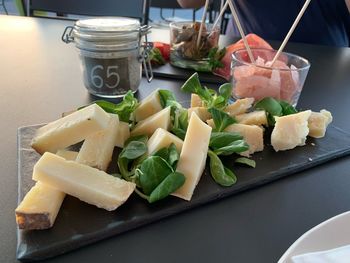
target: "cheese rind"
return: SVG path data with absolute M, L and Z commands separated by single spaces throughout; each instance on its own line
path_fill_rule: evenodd
M 65 196 L 65 193 L 57 189 L 51 187 L 40 182 L 37 182 L 30 190 L 18 206 L 15 211 L 16 215 L 16 219 L 19 229 L 34 230 L 46 229 L 52 227 L 54 223 L 60 208 Z M 78 153 L 73 151 L 63 150 L 59 150 L 56 154 L 68 160 L 75 160 Z
M 168 108 L 165 108 L 159 112 L 151 116 L 146 119 L 139 122 L 130 133 L 131 136 L 144 135 L 151 136 L 154 132 L 156 129 L 161 128 L 168 130 L 170 126 L 170 107 L 166 107 Z
M 110 118 L 108 126 L 105 130 L 102 130 L 89 136 L 85 139 L 83 144 L 76 159 L 78 163 L 87 165 L 101 170 L 106 171 L 110 162 L 112 158 L 116 138 L 118 130 L 119 120 L 118 115 L 114 114 L 110 114 Z
M 238 122 L 242 124 L 253 125 L 261 126 L 262 125 L 267 125 L 267 121 L 266 112 L 264 111 L 255 111 L 251 112 L 237 115 L 235 117 Z
M 52 227 L 60 208 L 66 194 L 59 190 L 39 182 L 37 182 L 26 195 L 15 211 L 17 224 L 20 229 L 32 230 L 37 229 L 46 229 Z
M 308 120 L 311 114 L 311 110 L 301 112 L 281 117 L 275 117 L 275 126 L 272 132 L 271 137 L 271 144 L 276 151 L 286 150 L 295 148 L 296 146 L 300 146 L 305 145 L 306 138 L 309 133 Z
M 145 119 L 154 114 L 162 110 L 163 109 L 161 104 L 160 101 L 158 90 L 159 92 L 158 88 L 157 90 L 153 92 L 143 100 L 141 102 L 134 112 L 134 116 L 137 123 L 138 122 Z
M 312 112 L 308 120 L 309 136 L 312 137 L 317 138 L 321 138 L 325 136 L 326 131 L 327 127 L 332 121 L 332 116 L 330 112 L 325 110 L 321 110 L 321 112 Z
M 121 121 L 119 121 L 118 130 L 116 136 L 116 141 L 115 146 L 120 147 L 118 148 L 123 148 L 124 146 L 125 141 L 130 137 L 130 131 L 129 124 L 125 122 Z
M 110 117 L 102 108 L 95 104 L 91 105 L 62 118 L 48 124 L 38 129 L 36 135 L 32 141 L 32 146 L 38 153 L 43 154 L 45 151 L 54 153 L 58 151 L 56 150 L 62 149 L 79 142 L 83 140 L 90 135 L 99 131 L 107 128 Z
M 34 167 L 33 180 L 41 182 L 58 189 L 66 193 L 76 197 L 85 202 L 110 211 L 114 210 L 125 202 L 129 197 L 135 188 L 135 184 L 112 176 L 100 170 L 72 161 L 68 161 L 54 154 L 46 152 L 39 160 Z
M 162 148 L 167 147 L 172 143 L 174 143 L 178 152 L 180 153 L 182 149 L 183 143 L 181 139 L 167 131 L 161 128 L 158 128 L 153 134 L 150 138 L 147 143 L 148 153 L 149 155 L 161 149 Z
M 264 147 L 263 132 L 264 132 L 263 128 L 260 127 L 255 125 L 237 124 L 233 124 L 228 126 L 225 130 L 225 131 L 230 132 L 234 132 L 238 133 L 243 136 L 243 137 L 245 141 L 249 146 L 249 150 L 246 151 L 238 154 L 248 157 L 255 152 L 263 151 Z
M 205 121 L 212 118 L 211 114 L 210 113 L 207 108 L 203 107 L 192 107 L 188 109 L 188 118 L 190 118 L 192 114 L 192 112 L 195 112 L 199 118 L 203 121 Z
M 204 123 L 195 113 L 192 113 L 180 155 L 176 170 L 181 173 L 183 173 L 186 178 L 184 185 L 175 191 L 172 195 L 176 196 L 188 201 L 191 200 L 194 191 L 203 173 L 205 166 L 211 133 L 212 128 Z
M 246 98 L 242 99 L 239 99 L 237 100 L 232 104 L 229 105 L 223 110 L 231 116 L 233 116 L 245 113 L 248 109 L 252 107 L 252 105 L 254 102 L 254 98 Z

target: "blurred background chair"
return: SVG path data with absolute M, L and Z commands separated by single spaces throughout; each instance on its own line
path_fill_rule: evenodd
M 218 15 L 219 15 L 221 9 L 224 4 L 225 1 L 223 0 L 215 0 L 213 1 L 212 1 L 208 8 L 209 23 L 213 23 Z M 228 7 L 225 11 L 224 15 L 222 17 L 220 27 L 221 25 L 221 34 L 225 34 L 230 17 L 231 13 L 229 8 Z
M 1 0 L 0 4 L 0 8 L 1 6 L 7 16 L 8 14 L 8 12 L 5 4 L 5 0 Z
M 150 7 L 153 8 L 159 8 L 160 10 L 160 16 L 162 20 L 166 22 L 170 22 L 174 21 L 176 16 L 175 15 L 176 10 L 178 10 L 182 9 L 180 5 L 178 4 L 177 0 L 150 0 Z M 172 16 L 170 17 L 164 17 L 163 12 L 164 9 L 171 9 L 172 11 Z M 196 17 L 196 11 L 194 8 L 192 11 L 192 21 L 195 21 Z
M 80 15 L 87 16 L 122 16 L 140 19 L 142 24 L 147 24 L 149 16 L 149 0 L 100 0 L 102 1 L 91 0 L 26 0 L 26 8 L 28 16 L 47 16 L 47 14 L 52 13 L 56 14 L 57 18 L 74 19 L 78 19 Z

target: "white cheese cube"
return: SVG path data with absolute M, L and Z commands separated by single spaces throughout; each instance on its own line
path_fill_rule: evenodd
M 115 114 L 110 114 L 110 120 L 107 128 L 91 135 L 86 138 L 82 146 L 76 159 L 78 163 L 87 165 L 101 170 L 106 171 L 110 162 L 112 159 L 113 151 L 115 146 L 115 142 L 117 134 L 119 122 L 119 117 Z
M 129 124 L 125 122 L 119 121 L 118 129 L 116 137 L 116 142 L 115 146 L 120 147 L 118 148 L 123 148 L 124 146 L 125 141 L 130 137 L 130 131 Z
M 230 132 L 234 132 L 238 133 L 243 136 L 243 137 L 245 141 L 249 146 L 249 150 L 246 151 L 238 154 L 248 157 L 252 154 L 256 152 L 263 151 L 264 147 L 263 132 L 264 132 L 263 128 L 260 127 L 255 125 L 237 124 L 233 124 L 228 126 L 225 130 L 225 131 Z
M 327 120 L 327 125 L 328 125 L 333 121 L 333 117 L 331 113 L 331 112 L 328 111 L 324 109 L 323 109 L 319 112 L 322 114 L 327 117 L 328 121 Z
M 223 110 L 231 116 L 233 116 L 245 113 L 248 109 L 252 107 L 252 105 L 254 102 L 254 98 L 246 98 L 242 99 L 239 99 L 237 100 L 232 104 L 229 105 Z
M 198 183 L 203 173 L 205 167 L 208 149 L 211 133 L 212 128 L 204 123 L 195 113 L 192 113 L 180 155 L 176 170 L 181 173 L 183 173 L 186 178 L 184 185 L 174 192 L 172 195 L 176 196 L 188 201 L 191 200 L 194 190 Z
M 190 118 L 192 114 L 192 112 L 195 112 L 199 118 L 203 121 L 205 121 L 209 119 L 211 119 L 212 116 L 211 115 L 207 108 L 203 107 L 192 107 L 188 109 L 188 118 Z
M 51 153 L 46 152 L 39 160 L 34 167 L 33 180 L 41 182 L 58 189 L 83 201 L 96 206 L 110 211 L 114 210 L 126 201 L 135 189 L 135 184 L 112 176 L 100 170 L 72 161 L 67 161 L 63 158 Z
M 238 122 L 242 124 L 253 125 L 261 126 L 263 125 L 267 125 L 267 121 L 266 112 L 264 111 L 253 111 L 255 112 L 243 113 L 245 114 L 236 115 L 235 118 Z
M 197 94 L 191 93 L 191 107 L 202 107 L 203 105 L 203 103 L 201 99 Z
M 183 145 L 183 141 L 179 138 L 171 133 L 161 128 L 158 128 L 153 134 L 150 138 L 147 143 L 148 153 L 149 155 L 161 149 L 162 148 L 171 146 L 169 145 L 173 143 L 174 143 L 178 152 L 180 153 Z
M 55 153 L 57 150 L 62 149 L 79 142 L 83 140 L 90 135 L 99 131 L 107 128 L 110 117 L 102 108 L 95 104 L 91 105 L 62 118 L 48 124 L 38 129 L 35 137 L 32 142 L 32 146 L 38 153 L 42 154 L 47 151 Z
M 144 135 L 151 136 L 154 132 L 156 129 L 161 128 L 168 130 L 170 126 L 170 107 L 168 107 L 151 116 L 146 119 L 139 122 L 130 133 L 131 136 Z
M 326 131 L 327 127 L 332 120 L 332 116 L 330 112 L 325 110 L 321 110 L 321 112 L 312 112 L 308 120 L 309 136 L 312 137 L 317 138 L 321 138 L 325 136 Z
M 141 102 L 134 112 L 134 116 L 137 123 L 138 122 L 145 119 L 154 114 L 162 110 L 163 109 L 161 105 L 159 96 L 158 89 L 157 90 L 153 92 L 143 100 Z
M 276 152 L 277 151 L 286 150 L 295 148 L 297 146 L 301 146 L 305 144 L 306 137 L 309 133 L 308 120 L 311 114 L 311 109 L 306 111 L 300 112 L 298 113 L 280 117 L 275 117 L 276 123 L 271 135 L 271 143 Z

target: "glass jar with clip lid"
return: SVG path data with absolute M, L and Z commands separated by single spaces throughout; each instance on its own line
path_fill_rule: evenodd
M 62 40 L 66 43 L 74 43 L 78 50 L 82 68 L 84 85 L 90 93 L 96 96 L 107 98 L 116 98 L 121 97 L 130 90 L 136 92 L 140 84 L 143 66 L 148 83 L 152 80 L 153 76 L 151 64 L 148 58 L 150 47 L 147 40 L 147 35 L 150 31 L 150 26 L 141 26 L 139 21 L 135 19 L 120 17 L 103 17 L 99 18 L 86 19 L 77 21 L 74 26 L 70 26 L 66 27 L 62 36 Z

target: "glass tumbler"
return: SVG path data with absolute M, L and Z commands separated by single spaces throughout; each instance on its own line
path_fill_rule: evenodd
M 237 99 L 251 97 L 257 101 L 265 97 L 272 97 L 276 99 L 286 101 L 296 107 L 310 67 L 309 61 L 297 55 L 285 52 L 282 52 L 273 65 L 270 65 L 277 51 L 276 50 L 262 49 L 252 49 L 252 53 L 255 61 L 255 63 L 251 63 L 247 51 L 245 50 L 238 50 L 232 54 L 232 62 L 231 67 L 232 71 L 233 93 L 233 97 Z

